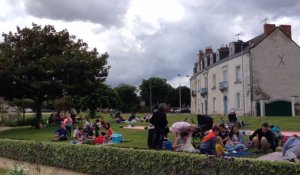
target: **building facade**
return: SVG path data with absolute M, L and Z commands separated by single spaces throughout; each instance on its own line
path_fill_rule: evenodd
M 207 47 L 204 51 L 200 50 L 198 56 L 198 61 L 194 64 L 193 75 L 190 79 L 191 93 L 191 112 L 195 114 L 226 115 L 233 108 L 239 115 L 250 116 L 261 116 L 265 115 L 276 116 L 296 116 L 299 112 L 298 97 L 300 93 L 300 48 L 292 39 L 291 25 L 284 25 L 276 26 L 273 24 L 264 24 L 264 33 L 246 42 L 239 40 L 230 44 L 220 48 L 215 53 L 211 47 Z

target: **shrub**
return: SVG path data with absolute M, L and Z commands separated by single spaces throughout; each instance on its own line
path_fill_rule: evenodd
M 5 126 L 13 127 L 20 126 L 27 126 L 32 124 L 34 119 L 35 118 L 27 118 L 23 119 L 18 119 L 14 121 L 10 120 L 2 121 L 1 120 L 0 125 Z
M 207 157 L 202 155 L 194 154 L 147 150 L 139 150 L 127 148 L 120 148 L 99 146 L 81 145 L 71 145 L 59 143 L 44 142 L 26 141 L 0 139 L 0 156 L 13 159 L 62 168 L 70 169 L 76 171 L 91 174 L 122 174 L 126 175 L 145 174 L 188 174 L 211 175 L 257 175 L 262 174 L 267 175 L 271 175 L 275 174 L 280 175 L 292 175 L 300 173 L 300 166 L 289 162 L 274 162 L 245 159 L 230 159 Z

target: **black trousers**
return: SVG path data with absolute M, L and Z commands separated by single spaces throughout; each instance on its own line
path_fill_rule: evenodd
M 162 149 L 163 145 L 164 136 L 165 130 L 164 128 L 155 128 L 153 132 L 153 136 L 152 141 L 150 148 L 155 149 Z

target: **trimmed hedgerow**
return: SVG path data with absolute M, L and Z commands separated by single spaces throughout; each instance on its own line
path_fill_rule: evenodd
M 294 163 L 282 162 L 274 162 L 245 159 L 229 159 L 209 157 L 203 155 L 162 151 L 144 150 L 139 150 L 135 149 L 84 145 L 72 145 L 56 143 L 27 141 L 0 139 L 0 156 L 17 160 L 69 169 L 80 172 L 91 174 L 117 174 L 132 175 L 149 174 L 153 175 L 160 174 L 174 174 L 223 175 L 272 175 L 289 175 L 300 174 L 300 165 Z

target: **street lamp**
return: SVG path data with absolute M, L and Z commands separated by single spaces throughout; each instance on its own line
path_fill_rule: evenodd
M 181 74 L 178 74 L 179 80 L 179 109 L 181 112 L 181 83 L 180 78 L 181 80 Z
M 182 101 L 181 92 L 181 74 L 178 74 L 179 80 L 179 108 L 181 111 L 182 105 L 181 107 L 182 102 L 180 101 Z M 191 77 L 188 75 L 184 76 L 187 77 Z
M 149 86 L 150 90 L 150 111 L 152 114 L 152 85 L 150 80 L 150 88 Z

